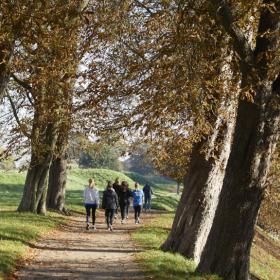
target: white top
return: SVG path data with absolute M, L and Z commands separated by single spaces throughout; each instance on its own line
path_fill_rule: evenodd
M 87 204 L 94 204 L 99 205 L 99 192 L 97 188 L 95 187 L 91 188 L 87 186 L 84 191 L 84 203 Z

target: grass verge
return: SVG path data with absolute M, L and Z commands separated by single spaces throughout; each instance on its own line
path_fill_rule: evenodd
M 146 250 L 136 254 L 136 258 L 143 266 L 145 268 L 148 275 L 157 280 L 187 280 L 185 279 L 194 280 L 216 280 L 221 279 L 214 275 L 201 275 L 195 272 L 195 265 L 193 261 L 185 258 L 178 254 L 174 254 L 161 251 L 159 247 L 166 239 L 170 230 L 174 216 L 174 214 L 162 214 L 153 218 L 142 228 L 133 233 L 132 232 L 132 237 L 135 242 Z
M 145 268 L 148 274 L 153 276 L 153 279 L 160 279 L 164 280 L 171 279 L 179 280 L 183 279 L 198 280 L 206 279 L 210 280 L 219 279 L 216 275 L 200 275 L 195 273 L 195 264 L 191 261 L 177 254 L 166 253 L 159 250 L 160 246 L 166 239 L 171 228 L 174 215 L 170 213 L 166 214 L 157 215 L 153 218 L 142 228 L 131 234 L 133 239 L 138 245 L 139 245 L 145 249 L 146 251 L 136 254 L 136 257 Z M 251 273 L 263 280 L 276 280 L 280 279 L 280 267 L 279 242 L 277 242 L 258 229 L 257 230 L 251 252 Z

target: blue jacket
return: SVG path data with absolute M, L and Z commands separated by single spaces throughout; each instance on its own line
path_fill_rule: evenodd
M 143 200 L 144 194 L 142 190 L 138 189 L 135 190 L 134 189 L 132 193 L 133 197 L 133 206 L 138 206 L 143 204 Z

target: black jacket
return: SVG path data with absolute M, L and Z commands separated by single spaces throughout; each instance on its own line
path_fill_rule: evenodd
M 118 198 L 117 194 L 113 189 L 111 190 L 108 189 L 103 192 L 102 207 L 104 209 L 117 209 L 118 207 Z
M 129 190 L 125 191 L 121 190 L 119 194 L 119 204 L 122 205 L 129 205 L 130 203 L 130 202 L 129 198 L 133 196 L 131 190 L 127 189 Z
M 146 184 L 143 189 L 144 194 L 146 198 L 151 198 L 151 196 L 153 193 L 153 191 L 151 187 L 149 186 L 151 185 Z
M 113 188 L 116 192 L 119 197 L 120 190 L 121 191 L 122 190 L 121 185 L 120 185 L 116 183 L 114 183 L 113 186 Z

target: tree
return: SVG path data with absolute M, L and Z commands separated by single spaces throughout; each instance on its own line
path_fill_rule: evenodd
M 46 181 L 57 141 L 59 132 L 61 127 L 68 123 L 68 119 L 61 116 L 68 116 L 68 113 L 71 109 L 71 89 L 73 80 L 76 76 L 76 69 L 78 61 L 78 57 L 76 54 L 78 33 L 81 21 L 77 20 L 81 8 L 80 2 L 74 1 L 69 1 L 66 6 L 64 1 L 56 3 L 47 3 L 40 5 L 38 11 L 40 22 L 33 27 L 33 36 L 23 44 L 24 52 L 26 56 L 26 60 L 19 59 L 19 64 L 25 73 L 29 73 L 28 81 L 33 87 L 24 88 L 32 94 L 32 111 L 34 108 L 34 113 L 32 121 L 32 129 L 30 134 L 31 146 L 31 160 L 25 183 L 23 196 L 20 204 L 18 208 L 19 211 L 29 211 L 37 213 L 45 213 L 47 189 Z M 58 9 L 61 9 L 61 13 L 57 14 Z
M 81 167 L 92 168 L 104 168 L 116 170 L 120 170 L 120 166 L 119 155 L 114 147 L 108 144 L 101 141 L 97 141 L 99 142 L 91 143 L 88 148 L 87 151 L 83 151 L 80 156 L 80 159 L 79 164 Z
M 144 135 L 151 133 L 152 137 L 161 136 L 161 132 L 170 126 L 177 130 L 191 143 L 197 143 L 203 147 L 205 143 L 199 141 L 206 138 L 210 131 L 215 137 L 214 147 L 218 147 L 218 164 L 212 159 L 206 162 L 196 144 L 192 157 L 199 167 L 204 167 L 201 172 L 189 172 L 186 178 L 197 179 L 193 191 L 202 190 L 195 194 L 189 204 L 193 209 L 192 214 L 202 205 L 199 201 L 207 202 L 209 207 L 213 201 L 215 206 L 209 211 L 200 211 L 194 227 L 187 227 L 181 233 L 177 243 L 182 246 L 182 252 L 186 250 L 185 235 L 189 234 L 197 238 L 201 222 L 207 220 L 207 212 L 211 212 L 211 218 L 199 250 L 199 271 L 213 272 L 230 279 L 248 279 L 249 255 L 255 219 L 262 199 L 263 189 L 270 162 L 270 155 L 279 133 L 276 128 L 279 120 L 278 76 L 279 72 L 279 42 L 276 38 L 279 33 L 279 1 L 265 1 L 261 5 L 255 1 L 187 1 L 158 1 L 151 3 L 147 1 L 138 1 L 127 16 L 128 32 L 133 31 L 134 37 L 125 33 L 117 48 L 122 50 L 119 56 L 125 60 L 117 66 L 122 70 L 123 87 L 120 91 L 126 98 L 130 92 L 137 92 L 136 97 L 131 103 L 132 111 L 130 115 L 131 125 L 144 131 Z M 223 102 L 228 105 L 232 88 L 237 93 L 240 80 L 241 95 L 239 96 L 236 125 L 232 125 L 231 117 L 228 126 L 235 130 L 232 147 L 227 134 L 231 129 L 220 130 L 220 125 L 215 125 L 218 119 L 216 115 Z M 226 61 L 227 53 L 231 58 L 231 74 L 226 77 L 221 74 L 222 64 Z M 214 189 L 217 179 L 221 193 L 218 201 L 219 191 L 215 193 L 215 199 L 211 200 L 212 194 L 204 191 Z M 187 217 L 183 201 L 175 214 Z M 207 142 L 211 152 L 211 136 Z M 177 230 L 176 218 L 172 229 Z M 210 178 L 216 169 L 215 179 Z M 220 240 L 219 245 L 215 244 L 215 240 Z M 231 237 L 232 232 L 236 233 Z
M 276 38 L 279 34 L 280 10 L 279 1 L 264 1 L 264 5 L 260 7 L 255 49 L 251 49 L 243 31 L 233 27 L 234 17 L 233 9 L 227 2 L 215 1 L 215 8 L 220 8 L 216 20 L 231 37 L 235 51 L 239 56 L 239 70 L 242 74 L 242 86 L 251 88 L 254 92 L 253 102 L 239 98 L 235 132 L 230 157 L 226 169 L 225 177 L 214 221 L 198 267 L 198 271 L 216 273 L 228 279 L 249 279 L 249 259 L 255 224 L 260 205 L 263 199 L 266 179 L 272 155 L 274 151 L 279 132 L 277 128 L 279 124 L 280 114 L 279 108 L 280 84 L 279 68 L 274 66 L 279 62 L 279 42 Z
M 150 148 L 150 144 L 148 143 L 142 143 L 140 139 L 136 139 L 133 143 L 130 143 L 129 148 L 128 146 L 127 152 L 129 155 L 128 159 L 125 160 L 123 164 L 125 169 L 130 171 L 139 173 L 144 174 L 151 174 L 155 173 L 155 169 L 153 164 L 152 161 L 152 157 L 150 153 L 149 152 Z
M 156 1 L 152 3 L 147 0 L 132 4 L 124 20 L 127 33 L 116 44 L 116 52 L 120 51 L 116 72 L 122 72 L 119 80 L 123 81 L 119 92 L 129 104 L 130 108 L 129 116 L 125 121 L 126 125 L 135 130 L 139 129 L 141 136 L 151 142 L 155 141 L 164 155 L 166 151 L 165 138 L 171 145 L 172 153 L 179 156 L 173 165 L 187 168 L 181 172 L 186 174 L 185 186 L 173 225 L 170 237 L 164 245 L 164 249 L 180 253 L 193 258 L 198 262 L 213 220 L 220 190 L 223 182 L 224 170 L 230 152 L 228 143 L 223 143 L 223 139 L 230 140 L 233 132 L 236 98 L 238 91 L 238 76 L 234 71 L 231 59 L 231 49 L 225 44 L 228 39 L 211 18 L 203 1 L 173 1 Z M 192 154 L 189 166 L 191 171 L 187 173 L 188 157 Z M 228 105 L 233 111 L 227 112 Z M 194 143 L 196 147 L 191 152 Z M 190 220 L 193 226 L 189 228 Z M 208 36 L 211 31 L 212 36 Z M 213 196 L 213 200 L 208 199 Z

